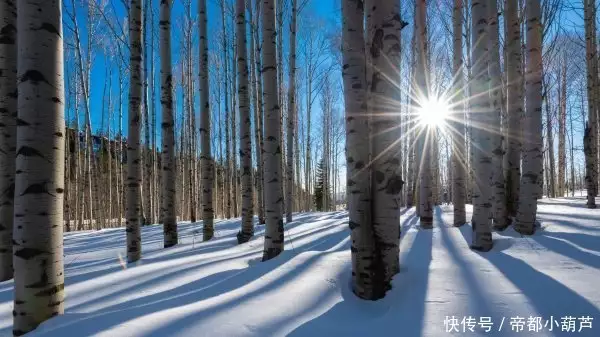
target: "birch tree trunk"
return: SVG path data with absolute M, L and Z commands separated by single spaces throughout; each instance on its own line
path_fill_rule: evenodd
M 278 100 L 276 57 L 276 41 L 274 0 L 262 0 L 262 56 L 263 66 L 261 71 L 263 76 L 264 86 L 263 90 L 265 118 L 264 123 L 264 156 L 265 166 L 264 171 L 265 193 L 266 222 L 263 261 L 268 260 L 278 255 L 283 251 L 284 239 L 282 212 L 281 168 L 280 121 L 280 108 Z
M 465 139 L 464 133 L 465 125 L 463 95 L 463 46 L 462 42 L 463 26 L 463 0 L 454 0 L 453 13 L 453 56 L 454 90 L 455 95 L 454 116 L 452 126 L 452 138 L 453 142 L 452 163 L 453 177 L 452 184 L 452 196 L 454 211 L 454 217 L 453 224 L 458 227 L 466 224 L 466 212 L 465 208 L 466 198 L 465 173 L 467 163 L 466 162 Z
M 522 61 L 521 52 L 521 41 L 520 22 L 518 12 L 518 0 L 505 0 L 505 22 L 507 34 L 506 40 L 507 52 L 506 64 L 507 74 L 507 128 L 504 133 L 507 142 L 506 149 L 506 154 L 504 157 L 504 171 L 506 191 L 506 210 L 509 216 L 516 216 L 518 203 L 520 183 L 521 129 L 521 119 L 523 115 L 523 100 L 521 86 L 522 77 L 521 66 Z
M 598 168 L 596 160 L 598 154 L 597 141 L 597 119 L 598 101 L 596 97 L 598 82 L 597 73 L 598 73 L 596 49 L 597 47 L 595 37 L 596 26 L 595 22 L 596 18 L 595 2 L 590 0 L 584 0 L 584 7 L 585 34 L 586 42 L 587 78 L 588 110 L 588 122 L 585 127 L 583 144 L 584 148 L 586 170 L 587 208 L 596 208 L 595 198 L 597 195 L 598 173 Z
M 0 4 L 0 281 L 10 280 L 13 276 L 13 258 L 12 251 L 14 203 L 15 172 L 16 138 L 17 92 L 17 46 L 16 42 L 17 36 L 17 8 L 14 0 L 2 0 Z
M 495 228 L 503 229 L 507 227 L 510 223 L 506 209 L 505 197 L 506 199 L 503 165 L 504 150 L 501 124 L 502 106 L 502 75 L 500 67 L 500 51 L 498 25 L 498 13 L 497 0 L 489 0 L 488 5 L 489 24 L 488 27 L 489 31 L 488 35 L 490 61 L 489 65 L 491 112 L 489 128 L 492 129 L 490 133 L 492 144 L 492 164 L 493 174 L 492 179 L 493 197 L 493 224 Z
M 231 199 L 232 195 L 231 190 L 232 181 L 231 180 L 232 172 L 231 157 L 230 152 L 229 117 L 230 112 L 229 109 L 229 95 L 228 72 L 228 52 L 225 15 L 225 0 L 220 0 L 221 8 L 221 13 L 223 33 L 222 42 L 222 46 L 224 54 L 224 58 L 223 62 L 224 66 L 224 89 L 225 127 L 225 173 L 225 188 L 224 192 L 225 210 L 225 218 L 231 218 Z
M 371 177 L 369 164 L 370 155 L 369 119 L 366 115 L 367 102 L 365 70 L 366 72 L 364 33 L 362 25 L 364 18 L 364 5 L 362 0 L 342 0 L 342 16 L 343 20 L 342 37 L 343 68 L 342 73 L 344 87 L 346 128 L 346 159 L 349 219 L 349 225 L 351 232 L 352 246 L 351 250 L 353 291 L 358 296 L 365 299 L 374 299 L 382 294 L 375 293 L 377 288 L 374 277 L 374 269 L 375 260 L 373 228 L 371 218 Z
M 17 12 L 18 80 L 18 119 L 16 147 L 16 171 L 14 207 L 14 233 L 13 237 L 14 287 L 13 335 L 21 336 L 36 328 L 39 324 L 52 317 L 64 313 L 63 217 L 65 125 L 64 110 L 62 15 L 61 1 L 32 0 L 19 2 Z
M 240 129 L 240 145 L 241 185 L 242 206 L 241 230 L 237 235 L 238 243 L 244 243 L 250 240 L 254 233 L 253 222 L 253 204 L 252 171 L 252 156 L 250 109 L 250 105 L 248 93 L 248 78 L 249 74 L 247 61 L 246 40 L 245 0 L 236 0 L 236 22 L 237 56 L 239 113 Z
M 162 120 L 161 126 L 162 134 L 162 211 L 164 242 L 164 247 L 167 248 L 176 245 L 178 241 L 175 201 L 176 191 L 175 144 L 173 108 L 173 90 L 171 56 L 171 1 L 167 0 L 161 0 L 160 5 L 160 28 L 161 76 L 161 98 Z
M 200 81 L 199 85 L 200 89 L 200 126 L 201 158 L 202 174 L 201 178 L 202 186 L 202 206 L 203 228 L 203 240 L 210 240 L 214 235 L 214 218 L 213 197 L 214 175 L 214 163 L 211 148 L 211 131 L 209 83 L 208 78 L 209 74 L 208 67 L 209 63 L 208 58 L 208 46 L 207 15 L 206 0 L 199 0 L 199 34 L 200 54 L 199 77 Z
M 390 287 L 391 278 L 399 271 L 399 243 L 400 233 L 399 220 L 400 216 L 399 197 L 403 184 L 400 171 L 399 151 L 395 149 L 401 137 L 399 126 L 399 114 L 395 112 L 396 106 L 400 101 L 400 90 L 396 84 L 399 78 L 398 70 L 401 60 L 400 32 L 406 24 L 401 20 L 399 3 L 385 0 L 367 0 L 366 7 L 369 11 L 367 18 L 367 46 L 370 59 L 367 68 L 367 77 L 369 93 L 368 99 L 372 142 L 371 147 L 372 158 L 371 163 L 373 245 L 377 260 L 372 271 L 375 283 L 372 296 L 381 298 Z M 396 132 L 389 132 L 390 128 Z
M 292 0 L 292 10 L 290 28 L 290 53 L 289 76 L 288 108 L 287 129 L 287 164 L 287 171 L 286 176 L 287 180 L 286 191 L 287 196 L 285 204 L 286 210 L 286 222 L 290 222 L 293 220 L 292 215 L 294 202 L 295 198 L 294 193 L 294 144 L 295 132 L 294 128 L 296 119 L 295 84 L 296 78 L 296 26 L 297 4 L 297 0 Z
M 566 166 L 566 125 L 567 81 L 566 82 L 567 74 L 567 61 L 565 56 L 562 60 L 559 79 L 560 83 L 558 89 L 558 101 L 559 107 L 558 126 L 559 130 L 558 141 L 558 197 L 564 197 L 567 191 L 565 182 Z
M 471 98 L 472 104 L 471 108 L 472 116 L 474 145 L 472 150 L 473 154 L 474 173 L 473 210 L 472 225 L 473 231 L 471 250 L 488 251 L 493 247 L 491 231 L 492 201 L 492 179 L 493 175 L 492 158 L 492 133 L 487 128 L 492 122 L 490 111 L 488 88 L 489 83 L 488 66 L 488 45 L 484 43 L 475 43 L 472 50 L 473 70 L 474 76 L 471 83 Z M 472 21 L 472 41 L 488 41 L 488 0 L 473 0 L 471 5 Z
M 540 0 L 528 0 L 526 5 L 527 19 L 527 30 L 526 45 L 527 51 L 526 86 L 525 90 L 526 96 L 526 109 L 525 126 L 523 134 L 523 175 L 521 181 L 518 213 L 516 219 L 515 230 L 524 235 L 530 235 L 534 233 L 537 207 L 537 199 L 541 198 L 542 192 L 540 181 L 543 177 L 542 170 L 542 120 L 542 30 L 540 4 Z
M 257 45 L 258 37 L 258 20 L 255 21 L 253 17 L 252 5 L 248 1 L 248 7 L 249 21 L 251 24 L 251 33 L 249 34 L 251 39 L 251 62 L 254 66 L 252 73 L 254 88 L 255 101 L 254 107 L 255 143 L 255 152 L 257 169 L 255 179 L 256 179 L 257 209 L 259 224 L 265 224 L 264 213 L 263 177 L 263 160 L 262 151 L 263 147 L 262 126 L 262 84 L 260 73 L 260 55 L 257 56 L 258 51 Z
M 418 183 L 419 187 L 418 196 L 419 201 L 418 214 L 420 218 L 420 226 L 423 228 L 432 228 L 433 222 L 433 204 L 432 183 L 431 168 L 432 146 L 432 133 L 427 125 L 421 125 L 418 131 L 417 148 L 422 152 L 422 159 L 419 164 L 415 163 L 418 174 Z M 416 87 L 414 92 L 422 95 L 421 99 L 428 99 L 429 91 L 427 77 L 429 69 L 427 52 L 428 48 L 426 25 L 426 0 L 419 0 L 416 4 L 415 35 L 416 52 L 415 67 L 415 81 Z
M 129 100 L 128 106 L 129 110 L 129 123 L 127 145 L 127 175 L 126 184 L 127 188 L 126 201 L 126 221 L 127 243 L 127 254 L 128 262 L 134 262 L 140 259 L 141 255 L 140 207 L 141 205 L 141 154 L 140 147 L 142 82 L 142 39 L 141 41 L 142 28 L 141 21 L 142 17 L 141 0 L 131 0 L 130 4 L 129 13 L 130 67 L 130 77 Z

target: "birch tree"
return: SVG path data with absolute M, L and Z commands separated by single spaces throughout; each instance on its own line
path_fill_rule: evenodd
M 64 161 L 65 136 L 62 19 L 61 1 L 30 0 L 25 2 L 19 2 L 17 10 L 18 82 L 18 119 L 16 147 L 16 170 L 14 206 L 14 233 L 13 237 L 14 287 L 13 335 L 21 336 L 34 329 L 45 320 L 64 313 L 63 219 Z
M 362 0 L 342 0 L 342 16 L 343 20 L 342 33 L 343 40 L 342 44 L 343 60 L 342 74 L 344 86 L 346 129 L 346 158 L 349 218 L 349 227 L 351 231 L 352 282 L 354 293 L 359 297 L 367 299 L 375 299 L 383 295 L 375 292 L 382 286 L 375 283 L 373 271 L 375 262 L 373 232 L 371 219 L 370 166 L 370 147 L 369 120 L 366 114 L 367 105 L 365 49 L 363 24 L 364 18 L 364 4 Z
M 263 261 L 269 260 L 283 252 L 284 238 L 282 212 L 281 166 L 280 119 L 281 112 L 278 100 L 276 52 L 276 41 L 274 0 L 262 0 L 262 45 L 261 49 L 263 66 L 261 71 L 264 85 L 263 92 L 265 117 L 264 124 L 264 175 L 266 222 Z
M 178 244 L 178 239 L 175 203 L 176 189 L 175 148 L 174 121 L 173 110 L 173 90 L 172 75 L 171 52 L 171 0 L 160 0 L 160 41 L 161 63 L 161 82 L 162 136 L 162 213 L 164 237 L 164 247 L 166 248 Z
M 510 223 L 506 210 L 505 193 L 505 187 L 503 165 L 504 150 L 501 126 L 502 105 L 502 75 L 500 67 L 500 51 L 498 25 L 498 9 L 496 0 L 488 0 L 488 13 L 489 17 L 488 28 L 489 53 L 490 57 L 489 61 L 489 76 L 490 80 L 489 85 L 490 91 L 491 109 L 490 124 L 486 127 L 491 129 L 490 134 L 492 145 L 492 180 L 491 184 L 493 196 L 493 211 L 494 227 L 499 228 L 506 228 Z
M 201 143 L 202 193 L 203 240 L 210 240 L 214 235 L 214 220 L 213 197 L 214 175 L 214 163 L 211 148 L 211 136 L 210 113 L 209 94 L 208 45 L 207 16 L 206 0 L 199 0 L 199 25 L 200 65 L 199 69 L 200 87 L 200 139 Z
M 543 179 L 542 168 L 542 151 L 543 144 L 541 139 L 542 129 L 542 30 L 540 0 L 528 0 L 526 7 L 527 32 L 526 41 L 527 60 L 526 65 L 526 85 L 525 89 L 526 99 L 526 110 L 525 125 L 523 131 L 523 147 L 522 160 L 523 172 L 520 189 L 519 206 L 515 224 L 515 230 L 524 235 L 532 235 L 535 231 L 535 225 L 537 206 L 537 199 L 541 198 L 542 192 L 540 180 Z
M 415 162 L 418 176 L 418 184 L 419 188 L 418 195 L 418 214 L 420 218 L 420 226 L 423 228 L 432 228 L 433 220 L 433 207 L 432 178 L 431 165 L 433 136 L 431 131 L 427 125 L 421 124 L 418 132 L 416 144 L 417 148 L 422 154 L 422 159 Z M 420 100 L 425 100 L 429 98 L 429 93 L 428 82 L 426 77 L 429 69 L 428 54 L 428 43 L 426 25 L 426 18 L 427 12 L 425 0 L 418 0 L 415 5 L 415 41 L 416 47 L 415 70 L 415 95 L 420 95 Z
M 368 99 L 372 140 L 371 148 L 372 154 L 371 166 L 373 239 L 375 254 L 380 260 L 373 267 L 374 279 L 382 279 L 374 288 L 374 297 L 383 296 L 389 288 L 392 277 L 399 272 L 399 261 L 398 256 L 400 231 L 399 222 L 400 212 L 399 208 L 400 202 L 399 198 L 403 183 L 400 174 L 399 152 L 396 148 L 400 139 L 399 116 L 397 110 L 400 100 L 400 90 L 396 84 L 399 77 L 398 67 L 401 57 L 400 33 L 405 24 L 401 19 L 399 2 L 392 2 L 385 0 L 366 0 L 366 7 L 368 11 L 367 20 L 367 44 L 369 59 L 367 69 Z
M 290 28 L 290 53 L 289 76 L 288 108 L 287 129 L 287 142 L 286 147 L 287 167 L 286 176 L 287 180 L 286 189 L 286 200 L 285 204 L 286 210 L 286 222 L 292 222 L 292 214 L 295 196 L 294 191 L 294 147 L 296 112 L 295 92 L 296 78 L 296 27 L 297 5 L 297 0 L 291 0 L 292 10 Z
M 141 255 L 141 233 L 140 229 L 141 201 L 141 151 L 140 147 L 141 119 L 142 81 L 142 42 L 141 38 L 142 34 L 142 5 L 141 0 L 131 0 L 129 10 L 129 25 L 130 61 L 130 76 L 129 99 L 128 107 L 129 111 L 129 121 L 127 145 L 126 214 L 127 252 L 127 258 L 129 262 L 134 262 L 140 259 Z
M 466 212 L 465 208 L 466 198 L 465 173 L 467 163 L 466 160 L 464 127 L 465 125 L 463 95 L 463 46 L 462 42 L 463 26 L 463 0 L 454 0 L 453 13 L 453 55 L 454 93 L 454 114 L 452 128 L 453 151 L 452 156 L 453 183 L 452 190 L 454 218 L 453 222 L 454 226 L 462 226 L 466 221 Z
M 596 15 L 595 2 L 591 0 L 584 0 L 584 15 L 586 50 L 587 72 L 588 117 L 587 122 L 584 132 L 584 138 L 583 142 L 585 158 L 587 199 L 587 208 L 596 208 L 595 197 L 597 196 L 598 182 L 598 170 L 597 161 L 598 151 L 597 140 L 598 134 L 597 121 L 597 114 L 599 102 L 597 98 L 598 76 L 598 70 L 596 34 Z
M 237 54 L 238 86 L 240 133 L 240 149 L 241 181 L 242 209 L 241 230 L 237 236 L 238 243 L 248 242 L 254 233 L 253 220 L 252 156 L 251 135 L 250 128 L 251 124 L 250 117 L 250 105 L 248 91 L 248 78 L 249 74 L 247 61 L 246 36 L 245 4 L 244 0 L 236 0 L 236 24 Z
M 481 251 L 488 251 L 493 247 L 491 231 L 492 200 L 491 185 L 493 175 L 492 162 L 492 133 L 488 128 L 491 123 L 488 90 L 489 81 L 488 74 L 488 45 L 484 43 L 475 43 L 472 50 L 473 70 L 473 76 L 471 86 L 471 118 L 473 125 L 473 135 L 474 145 L 472 150 L 473 154 L 474 176 L 475 182 L 473 194 L 473 210 L 472 224 L 473 232 L 471 249 Z M 488 0 L 473 0 L 471 4 L 472 34 L 472 41 L 488 41 Z
M 506 129 L 504 133 L 506 140 L 506 154 L 504 157 L 504 171 L 506 191 L 506 210 L 509 216 L 516 216 L 518 205 L 520 182 L 521 125 L 521 119 L 523 115 L 523 108 L 522 89 L 521 85 L 522 79 L 521 65 L 522 61 L 521 52 L 521 41 L 520 22 L 518 12 L 518 0 L 505 0 L 506 49 L 507 90 L 507 118 Z M 501 229 L 499 225 L 495 228 Z
M 17 46 L 16 42 L 17 10 L 15 1 L 11 0 L 0 1 L 0 281 L 10 280 L 13 276 L 13 264 L 12 247 L 14 204 L 16 138 L 17 92 Z

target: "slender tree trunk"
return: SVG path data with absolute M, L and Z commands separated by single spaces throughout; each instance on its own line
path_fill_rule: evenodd
M 209 97 L 208 64 L 208 40 L 206 0 L 199 0 L 199 30 L 200 54 L 199 77 L 200 81 L 199 85 L 200 91 L 200 128 L 202 181 L 202 206 L 203 228 L 203 240 L 210 240 L 214 235 L 214 227 L 213 223 L 214 219 L 213 198 L 214 174 L 214 162 L 211 150 L 210 101 Z
M 297 0 L 292 0 L 292 9 L 290 29 L 290 53 L 289 76 L 288 108 L 287 129 L 287 164 L 287 171 L 286 176 L 287 180 L 286 195 L 286 222 L 290 222 L 293 220 L 292 216 L 294 200 L 296 199 L 294 192 L 294 142 L 295 134 L 294 129 L 296 118 L 295 86 L 296 68 L 296 26 Z
M 175 143 L 173 105 L 173 92 L 171 54 L 171 1 L 167 0 L 161 0 L 160 5 L 160 28 L 161 76 L 161 99 L 162 121 L 161 127 L 162 143 L 162 215 L 164 238 L 164 247 L 167 248 L 178 244 L 178 239 L 175 204 L 176 187 Z
M 16 146 L 16 175 L 14 195 L 14 233 L 13 237 L 14 287 L 13 335 L 21 336 L 34 329 L 45 320 L 64 313 L 63 216 L 65 120 L 64 111 L 62 16 L 61 1 L 30 0 L 18 4 L 17 14 L 18 78 L 18 120 Z M 10 11 L 11 6 L 3 7 Z
M 597 112 L 599 103 L 596 97 L 598 83 L 597 72 L 598 74 L 597 47 L 595 38 L 596 26 L 596 17 L 595 2 L 590 0 L 584 0 L 584 13 L 586 44 L 587 76 L 588 110 L 588 121 L 585 128 L 583 141 L 586 167 L 586 176 L 585 174 L 587 193 L 587 208 L 596 208 L 595 197 L 597 196 L 598 174 L 597 157 L 598 153 L 597 140 Z
M 475 43 L 472 51 L 473 55 L 473 71 L 474 75 L 471 85 L 472 116 L 474 145 L 472 150 L 473 154 L 474 174 L 475 182 L 473 198 L 474 211 L 472 221 L 473 233 L 472 250 L 488 251 L 493 247 L 491 229 L 492 201 L 492 179 L 493 175 L 492 156 L 493 145 L 492 140 L 492 132 L 486 129 L 486 125 L 491 125 L 493 119 L 490 114 L 482 113 L 490 110 L 488 91 L 489 78 L 487 73 L 488 65 L 488 46 L 484 43 Z M 473 0 L 471 5 L 472 17 L 472 41 L 488 41 L 488 20 L 489 16 L 487 0 Z
M 466 162 L 465 139 L 464 133 L 465 125 L 463 95 L 463 45 L 462 41 L 463 27 L 463 0 L 454 0 L 453 15 L 453 62 L 455 102 L 455 122 L 452 123 L 453 130 L 452 135 L 453 146 L 452 157 L 452 171 L 453 175 L 452 184 L 452 198 L 454 209 L 454 217 L 453 224 L 458 227 L 466 224 L 466 212 L 465 208 L 466 198 L 465 173 L 467 163 Z
M 559 133 L 558 138 L 558 197 L 565 197 L 565 193 L 567 192 L 565 181 L 566 165 L 566 107 L 567 96 L 566 92 L 567 88 L 566 77 L 567 79 L 567 61 L 565 56 L 561 63 L 561 67 L 559 75 L 558 100 L 559 109 L 558 122 Z
M 345 99 L 347 184 L 348 192 L 349 223 L 352 243 L 351 253 L 352 259 L 352 283 L 354 293 L 361 298 L 372 299 L 382 295 L 375 292 L 382 286 L 375 283 L 375 263 L 374 238 L 371 215 L 370 166 L 370 146 L 369 119 L 366 115 L 367 98 L 366 93 L 366 76 L 365 49 L 363 24 L 364 16 L 364 5 L 362 0 L 342 0 L 342 16 L 343 20 L 342 37 L 343 69 L 342 73 Z
M 260 56 L 256 56 L 258 52 L 255 36 L 258 30 L 258 20 L 254 21 L 253 16 L 252 5 L 248 1 L 248 6 L 249 21 L 252 27 L 250 35 L 251 41 L 251 50 L 250 52 L 251 62 L 254 66 L 251 73 L 252 74 L 253 92 L 256 98 L 254 104 L 255 145 L 255 152 L 257 169 L 256 170 L 256 181 L 257 209 L 259 223 L 264 224 L 263 183 L 262 135 L 262 94 L 260 70 Z
M 521 62 L 521 39 L 518 0 L 505 0 L 505 14 L 506 18 L 505 22 L 507 34 L 506 42 L 507 48 L 507 57 L 506 61 L 507 77 L 507 128 L 504 134 L 507 141 L 506 154 L 504 157 L 504 171 L 506 190 L 506 209 L 509 216 L 516 216 L 518 203 L 520 183 L 521 128 L 521 121 L 523 114 L 523 103 L 521 81 L 522 83 Z
M 240 134 L 240 147 L 241 185 L 242 207 L 241 230 L 237 236 L 238 243 L 244 243 L 250 240 L 254 233 L 253 222 L 253 199 L 252 176 L 252 158 L 250 108 L 250 104 L 248 94 L 248 80 L 249 74 L 247 65 L 245 5 L 244 0 L 236 0 L 236 24 L 238 85 Z
M 231 209 L 232 208 L 231 201 L 232 194 L 231 189 L 232 182 L 231 180 L 232 170 L 230 150 L 229 121 L 229 113 L 230 115 L 229 106 L 229 94 L 228 71 L 228 52 L 225 15 L 225 0 L 221 0 L 221 13 L 223 33 L 222 44 L 224 55 L 224 75 L 225 83 L 223 83 L 224 87 L 224 92 L 225 124 L 225 161 L 226 159 L 225 168 L 225 189 L 224 193 L 225 207 L 225 216 L 228 220 L 232 216 Z
M 432 132 L 427 125 L 421 125 L 418 132 L 417 148 L 422 152 L 422 158 L 417 168 L 419 183 L 419 201 L 418 214 L 420 218 L 420 226 L 423 228 L 431 228 L 433 223 L 433 201 L 431 167 L 432 145 Z M 412 91 L 422 93 L 423 97 L 420 99 L 427 99 L 429 94 L 428 82 L 426 78 L 429 70 L 427 53 L 428 47 L 426 25 L 426 4 L 425 0 L 418 0 L 416 7 L 415 27 L 416 61 L 415 82 L 416 88 Z
M 274 0 L 262 0 L 262 7 L 262 59 L 263 63 L 262 72 L 264 83 L 263 93 L 265 104 L 264 110 L 266 114 L 264 122 L 265 131 L 265 145 L 264 150 L 265 170 L 264 174 L 265 188 L 266 225 L 264 246 L 263 261 L 268 260 L 280 254 L 284 248 L 284 238 L 282 212 L 281 176 L 280 121 L 280 110 L 277 87 L 276 41 Z
M 544 91 L 547 93 L 542 97 L 545 97 L 546 105 L 546 133 L 548 149 L 548 166 L 549 170 L 547 171 L 548 177 L 547 181 L 548 185 L 548 197 L 552 198 L 556 197 L 555 182 L 556 172 L 555 168 L 554 145 L 553 128 L 551 108 L 549 98 L 549 89 L 545 87 Z
M 367 77 L 369 93 L 368 99 L 372 142 L 371 149 L 373 157 L 371 161 L 371 182 L 373 241 L 376 262 L 372 271 L 374 280 L 373 298 L 381 298 L 390 287 L 391 278 L 399 271 L 399 248 L 400 228 L 398 224 L 400 216 L 399 198 L 403 183 L 401 175 L 397 150 L 390 150 L 397 145 L 399 137 L 396 132 L 385 132 L 390 129 L 399 130 L 399 115 L 393 111 L 389 102 L 399 102 L 401 97 L 396 78 L 401 58 L 401 30 L 407 24 L 400 19 L 400 3 L 383 0 L 368 0 L 366 4 L 367 14 L 367 39 L 366 44 L 369 51 L 369 64 L 367 68 Z
M 129 124 L 127 146 L 127 177 L 126 184 L 127 188 L 126 221 L 127 243 L 127 252 L 128 262 L 134 262 L 140 259 L 141 255 L 141 242 L 140 219 L 141 212 L 140 208 L 141 204 L 141 156 L 140 145 L 142 84 L 142 35 L 142 15 L 141 0 L 131 0 L 129 14 L 129 35 L 131 55 L 130 58 L 130 77 L 129 100 L 128 106 L 129 110 Z
M 494 227 L 501 229 L 506 228 L 510 223 L 506 208 L 506 193 L 503 168 L 504 146 L 504 138 L 502 132 L 501 122 L 502 112 L 502 75 L 500 67 L 500 51 L 498 25 L 498 9 L 496 0 L 489 0 L 488 6 L 489 23 L 488 27 L 489 31 L 489 37 L 490 59 L 489 67 L 490 85 L 490 97 L 492 114 L 490 118 L 492 149 L 492 164 L 493 174 L 492 179 L 493 197 L 493 211 Z
M 537 201 L 542 195 L 540 180 L 543 179 L 542 166 L 542 115 L 542 30 L 540 4 L 540 0 L 528 0 L 526 8 L 527 14 L 527 40 L 526 96 L 526 111 L 523 150 L 523 176 L 521 180 L 519 203 L 519 207 L 516 219 L 515 230 L 524 235 L 530 235 L 534 233 L 537 207 Z
M 0 4 L 0 194 L 0 281 L 10 280 L 13 276 L 13 258 L 12 251 L 14 203 L 15 172 L 16 138 L 17 128 L 16 124 L 17 106 L 17 46 L 16 42 L 17 36 L 17 8 L 14 0 L 2 0 Z

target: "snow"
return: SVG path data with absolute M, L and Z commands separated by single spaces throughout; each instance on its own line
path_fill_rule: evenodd
M 383 300 L 372 302 L 357 299 L 350 290 L 350 243 L 346 212 L 296 214 L 294 222 L 286 225 L 286 252 L 271 261 L 261 262 L 264 226 L 256 226 L 256 236 L 247 244 L 237 246 L 235 235 L 239 228 L 239 219 L 217 222 L 215 240 L 201 242 L 201 224 L 179 223 L 180 245 L 167 249 L 162 249 L 162 227 L 157 225 L 142 228 L 143 259 L 132 267 L 123 263 L 125 236 L 123 228 L 65 234 L 66 313 L 43 324 L 29 336 L 194 336 L 288 336 L 302 337 L 329 336 L 447 336 L 452 316 L 458 320 L 456 336 L 600 336 L 600 210 L 586 210 L 583 197 L 541 200 L 539 206 L 540 230 L 532 237 L 523 238 L 511 229 L 494 234 L 495 246 L 492 252 L 479 254 L 468 249 L 472 229 L 467 225 L 460 228 L 451 228 L 452 212 L 451 205 L 436 208 L 434 230 L 421 230 L 413 208 L 402 214 L 401 271 L 393 280 L 393 288 Z M 12 280 L 0 284 L 0 336 L 10 336 L 12 328 Z M 561 332 L 562 316 L 574 316 L 578 331 L 582 316 L 593 317 L 592 328 L 576 332 Z M 548 325 L 540 332 L 528 332 L 529 316 L 541 317 L 544 325 L 552 316 L 558 323 L 550 333 Z M 472 316 L 477 323 L 473 332 L 463 332 L 464 326 L 460 324 L 464 316 Z M 522 317 L 525 323 L 523 331 L 513 332 L 509 323 L 514 316 Z M 493 330 L 486 334 L 478 323 L 482 317 L 491 317 Z M 497 331 L 504 316 L 502 331 Z

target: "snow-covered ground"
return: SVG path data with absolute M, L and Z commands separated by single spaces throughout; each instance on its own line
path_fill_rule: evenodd
M 294 222 L 286 225 L 286 252 L 269 262 L 261 262 L 264 227 L 258 226 L 253 241 L 237 246 L 235 235 L 239 227 L 239 220 L 219 221 L 216 226 L 216 238 L 208 243 L 201 242 L 200 224 L 180 223 L 180 246 L 162 250 L 162 226 L 143 227 L 143 259 L 133 267 L 122 263 L 125 233 L 123 229 L 70 233 L 65 234 L 66 295 L 66 313 L 41 325 L 31 336 L 104 336 L 108 337 L 133 336 L 294 336 L 298 337 L 335 336 L 440 336 L 453 335 L 540 336 L 600 336 L 600 210 L 586 210 L 583 198 L 541 200 L 539 210 L 541 229 L 533 237 L 523 238 L 511 229 L 494 235 L 495 247 L 492 252 L 479 254 L 469 250 L 471 227 L 454 228 L 450 226 L 452 215 L 451 205 L 436 208 L 434 230 L 421 230 L 413 208 L 402 214 L 401 271 L 394 279 L 393 288 L 383 300 L 370 302 L 357 299 L 350 290 L 350 244 L 346 212 L 296 214 Z M 10 336 L 12 328 L 12 281 L 0 283 L 0 336 Z M 537 325 L 531 320 L 540 319 L 541 332 L 529 332 Z M 575 332 L 560 331 L 570 323 L 574 324 Z M 487 316 L 492 324 L 490 333 L 485 332 Z M 592 328 L 586 328 L 587 316 L 592 317 Z

